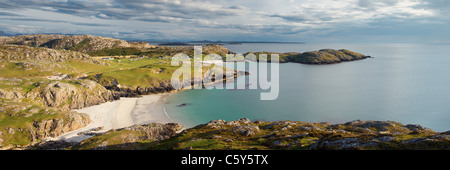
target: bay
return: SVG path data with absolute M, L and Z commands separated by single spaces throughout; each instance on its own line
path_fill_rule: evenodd
M 236 44 L 224 45 L 233 52 L 242 53 L 253 51 L 294 52 L 314 51 L 326 48 L 337 49 L 346 49 L 375 57 L 371 59 L 328 65 L 309 65 L 294 63 L 286 63 L 280 64 L 280 91 L 279 96 L 276 100 L 268 101 L 259 100 L 260 94 L 263 90 L 242 90 L 220 89 L 187 90 L 176 93 L 165 100 L 165 109 L 172 119 L 186 127 L 191 127 L 217 119 L 223 119 L 228 121 L 243 118 L 272 121 L 283 120 L 341 123 L 358 119 L 365 120 L 388 120 L 397 121 L 404 124 L 419 124 L 437 131 L 445 131 L 450 130 L 450 61 L 450 46 L 445 44 L 284 44 L 255 43 L 251 44 Z M 182 103 L 189 103 L 181 108 Z M 240 80 L 247 77 L 239 77 Z

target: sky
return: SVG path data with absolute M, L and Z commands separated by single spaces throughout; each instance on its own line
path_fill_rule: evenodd
M 86 34 L 111 37 L 132 40 L 192 40 L 235 41 L 271 41 L 294 42 L 323 42 L 346 43 L 381 42 L 405 42 L 450 43 L 450 1 L 445 0 L 335 0 L 190 0 L 68 0 L 0 0 L 0 31 L 10 34 L 25 34 L 48 33 L 73 34 Z

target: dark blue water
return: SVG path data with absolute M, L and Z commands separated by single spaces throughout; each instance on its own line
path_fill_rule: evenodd
M 376 58 L 331 65 L 309 65 L 293 63 L 280 64 L 280 92 L 277 100 L 269 101 L 260 101 L 261 90 L 230 90 L 225 89 L 203 90 L 187 90 L 174 94 L 166 100 L 166 110 L 173 119 L 186 127 L 190 127 L 216 119 L 233 120 L 245 117 L 254 120 L 287 120 L 340 123 L 357 119 L 366 120 L 391 120 L 406 124 L 420 124 L 438 131 L 450 130 L 450 46 L 446 45 L 408 44 L 237 44 L 225 46 L 232 51 L 240 53 L 251 51 L 302 52 L 326 48 L 339 49 L 347 49 L 375 57 Z M 182 108 L 176 106 L 183 103 L 190 103 Z

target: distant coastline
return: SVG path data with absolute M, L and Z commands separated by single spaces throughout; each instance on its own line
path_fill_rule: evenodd
M 217 44 L 221 45 L 230 44 L 307 44 L 304 42 L 286 42 L 266 41 L 213 41 L 206 40 L 202 41 L 179 41 L 181 42 L 175 41 L 152 41 L 148 43 L 157 43 L 158 45 L 167 46 L 187 46 L 198 45 Z

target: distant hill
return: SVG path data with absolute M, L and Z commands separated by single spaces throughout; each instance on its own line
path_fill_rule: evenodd
M 2 31 L 0 31 L 0 36 L 9 36 L 9 35 Z
M 124 40 L 117 39 L 105 37 L 88 35 L 58 35 L 54 34 L 50 35 L 44 34 L 36 34 L 34 35 L 24 35 L 9 37 L 0 37 L 0 44 L 9 44 L 22 45 L 34 47 L 45 47 L 55 49 L 63 49 L 87 53 L 106 49 L 119 48 L 136 48 L 139 49 L 150 48 L 154 47 L 146 42 L 128 42 Z

